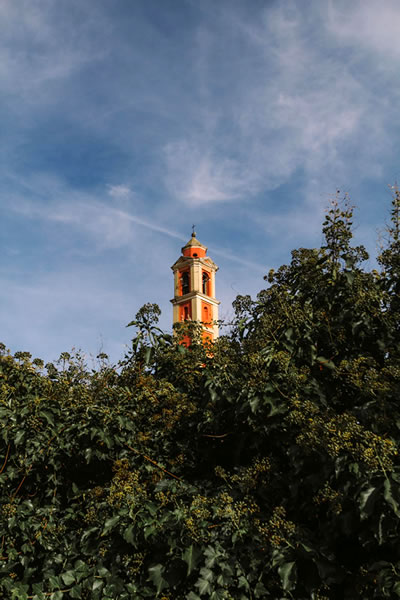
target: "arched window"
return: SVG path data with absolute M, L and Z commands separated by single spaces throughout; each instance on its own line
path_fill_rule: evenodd
M 181 278 L 181 289 L 182 295 L 189 293 L 190 289 L 189 277 L 189 273 L 190 272 L 186 271 L 182 273 Z
M 209 275 L 205 272 L 203 272 L 202 279 L 202 290 L 203 294 L 208 295 L 209 295 Z
M 203 304 L 202 311 L 202 319 L 203 323 L 207 324 L 211 323 L 212 317 L 211 307 L 208 305 Z
M 189 319 L 189 310 L 188 306 L 185 306 L 184 309 L 184 319 L 185 321 Z

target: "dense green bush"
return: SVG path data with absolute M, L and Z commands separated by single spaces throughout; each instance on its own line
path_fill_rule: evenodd
M 133 324 L 138 329 L 131 350 L 117 368 L 108 364 L 105 355 L 99 355 L 99 368 L 89 371 L 80 357 L 64 353 L 55 365 L 33 360 L 28 353 L 9 354 L 3 345 L 0 360 L 0 495 L 0 590 L 4 598 L 66 600 L 70 598 L 111 599 L 277 599 L 392 598 L 400 595 L 400 548 L 399 383 L 400 195 L 395 191 L 388 244 L 379 257 L 380 271 L 365 272 L 360 265 L 367 257 L 364 247 L 351 247 L 351 208 L 333 203 L 324 223 L 325 246 L 318 249 L 293 251 L 291 263 L 268 275 L 269 286 L 254 301 L 248 296 L 235 300 L 236 319 L 229 334 L 207 349 L 196 342 L 196 325 L 192 325 L 193 346 L 189 350 L 179 344 L 179 335 L 172 337 L 157 329 L 158 307 L 149 304 L 142 308 Z

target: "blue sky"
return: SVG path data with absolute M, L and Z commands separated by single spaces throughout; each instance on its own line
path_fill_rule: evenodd
M 61 352 L 80 347 L 89 357 L 105 350 L 114 361 L 122 357 L 132 332 L 124 327 L 145 302 L 157 302 L 162 309 L 161 325 L 167 330 L 171 327 L 173 283 L 171 269 L 195 222 L 197 234 L 221 269 L 217 274 L 217 296 L 221 301 L 220 315 L 229 321 L 232 301 L 238 293 L 255 295 L 263 286 L 263 274 L 289 260 L 291 248 L 319 246 L 325 207 L 339 188 L 356 206 L 356 236 L 375 256 L 378 230 L 384 226 L 390 202 L 389 186 L 399 178 L 400 120 L 400 5 L 398 0 L 379 2 L 372 0 L 285 0 L 2 0 L 0 7 L 0 154 L 0 338 L 12 351 L 25 350 L 46 360 L 56 359 Z

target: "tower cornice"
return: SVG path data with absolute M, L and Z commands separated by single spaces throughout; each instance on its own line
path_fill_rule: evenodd
M 201 264 L 207 267 L 212 267 L 215 271 L 219 270 L 218 265 L 209 257 L 194 257 L 180 256 L 177 260 L 171 267 L 172 270 L 176 270 L 176 269 L 184 266 L 188 266 L 193 263 Z

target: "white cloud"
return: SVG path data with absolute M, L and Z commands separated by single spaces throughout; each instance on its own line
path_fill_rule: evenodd
M 327 28 L 334 37 L 351 47 L 357 46 L 361 50 L 370 52 L 375 60 L 379 60 L 381 69 L 387 68 L 387 60 L 393 60 L 397 63 L 400 57 L 400 41 L 399 37 L 400 23 L 400 3 L 396 0 L 385 0 L 385 2 L 377 2 L 373 0 L 354 0 L 350 3 L 345 0 L 337 1 L 330 0 L 327 15 Z
M 392 14 L 396 24 L 400 10 L 390 1 L 388 10 L 371 2 L 351 4 L 311 3 L 306 10 L 295 1 L 266 8 L 262 18 L 247 15 L 243 20 L 233 11 L 227 10 L 221 22 L 228 22 L 242 54 L 230 56 L 231 60 L 219 65 L 215 58 L 221 50 L 217 38 L 220 29 L 214 29 L 214 38 L 211 42 L 209 31 L 203 46 L 199 42 L 197 65 L 201 65 L 201 97 L 204 102 L 189 136 L 173 139 L 165 146 L 166 184 L 170 193 L 189 205 L 243 200 L 248 201 L 261 192 L 271 190 L 287 182 L 297 170 L 304 170 L 308 178 L 319 177 L 320 183 L 335 179 L 333 186 L 365 176 L 380 176 L 382 160 L 392 152 L 387 129 L 395 112 L 384 95 L 398 93 L 394 90 L 375 90 L 374 70 L 376 66 L 358 64 L 360 49 L 367 37 L 369 27 L 373 28 L 376 39 L 370 46 L 371 50 L 380 45 L 386 24 Z M 205 61 L 210 75 L 221 76 L 222 99 L 206 93 L 204 79 Z M 344 41 L 350 39 L 360 17 L 362 34 L 354 36 L 352 50 L 343 55 Z M 374 16 L 379 11 L 386 14 L 378 19 L 374 29 Z M 363 76 L 363 67 L 369 78 Z
M 166 225 L 159 224 L 154 220 L 133 214 L 127 208 L 123 209 L 109 205 L 104 201 L 99 200 L 98 195 L 86 193 L 71 188 L 55 177 L 44 174 L 37 174 L 30 179 L 20 180 L 19 184 L 26 193 L 14 194 L 9 204 L 9 210 L 20 215 L 25 218 L 52 222 L 73 231 L 79 231 L 85 237 L 90 237 L 99 251 L 103 251 L 110 248 L 138 248 L 138 241 L 143 238 L 138 232 L 143 229 L 179 241 L 179 244 L 187 241 L 187 236 Z M 245 266 L 255 271 L 264 271 L 264 267 L 258 263 L 214 245 L 210 252 L 235 264 Z M 108 195 L 111 187 L 118 187 L 117 199 L 131 193 L 130 188 L 122 186 L 109 186 Z M 173 214 L 170 209 L 169 220 Z M 31 199 L 26 197 L 27 190 Z
M 0 16 L 2 23 L 2 34 L 0 42 L 0 81 L 4 99 L 12 98 L 11 106 L 18 110 L 30 108 L 34 106 L 46 106 L 57 101 L 64 101 L 65 91 L 62 87 L 69 82 L 70 78 L 86 66 L 99 60 L 107 54 L 106 45 L 94 45 L 92 41 L 97 29 L 107 35 L 107 26 L 92 4 L 89 13 L 84 4 L 79 5 L 75 0 L 69 1 L 67 14 L 62 14 L 66 3 L 55 3 L 50 0 L 2 0 L 0 7 Z
M 238 198 L 245 193 L 250 193 L 253 185 L 246 166 L 237 160 L 211 153 L 207 148 L 196 145 L 196 141 L 192 144 L 186 141 L 172 142 L 166 146 L 165 151 L 168 172 L 167 181 L 172 196 L 176 196 L 191 205 L 197 205 L 214 202 L 221 202 Z
M 132 192 L 132 191 L 128 186 L 121 184 L 117 185 L 108 185 L 108 194 L 112 197 L 118 199 L 125 199 L 130 196 L 131 196 Z
M 17 212 L 29 218 L 45 220 L 73 227 L 86 233 L 95 239 L 100 248 L 117 248 L 126 246 L 134 243 L 135 237 L 134 225 L 184 241 L 185 237 L 170 229 L 131 214 L 125 211 L 111 207 L 94 200 L 58 201 L 49 205 L 45 203 L 31 202 L 21 199 L 11 208 Z

